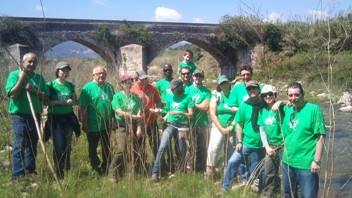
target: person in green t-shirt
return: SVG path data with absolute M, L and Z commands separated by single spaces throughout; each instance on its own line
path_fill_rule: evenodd
M 184 92 L 187 96 L 189 93 L 190 88 L 192 85 L 192 75 L 190 71 L 190 68 L 188 67 L 183 67 L 180 69 L 179 76 L 180 74 L 180 79 L 182 80 L 184 88 Z
M 64 169 L 69 170 L 70 168 L 70 160 L 72 137 L 73 130 L 75 125 L 79 124 L 74 114 L 72 106 L 76 104 L 77 98 L 75 91 L 75 86 L 70 82 L 66 80 L 69 76 L 69 72 L 71 71 L 71 66 L 66 62 L 59 62 L 56 66 L 56 70 L 55 74 L 57 79 L 47 83 L 50 91 L 49 99 L 50 99 L 48 111 L 48 119 L 45 127 L 49 127 L 49 131 L 51 132 L 53 141 L 54 150 L 53 154 L 56 170 L 57 177 L 60 179 L 64 179 Z M 79 137 L 80 133 L 80 127 L 78 127 L 78 131 L 76 131 L 76 136 Z M 46 141 L 49 137 L 45 137 Z
M 166 102 L 172 93 L 170 89 L 168 88 L 173 78 L 173 69 L 171 65 L 167 63 L 163 65 L 163 79 L 162 79 L 158 81 L 154 84 L 156 88 L 161 96 L 161 102 L 163 107 L 162 110 L 162 116 L 163 118 L 166 114 L 166 111 L 165 106 Z M 166 122 L 164 125 L 163 123 L 162 129 L 165 130 L 166 126 Z
M 279 176 L 279 170 L 280 164 L 283 148 L 283 136 L 281 128 L 282 123 L 283 119 L 283 108 L 280 108 L 279 111 L 274 111 L 272 108 L 276 101 L 277 93 L 276 88 L 271 85 L 264 85 L 260 96 L 265 103 L 265 105 L 259 113 L 258 122 L 262 142 L 267 154 L 264 163 L 265 187 L 264 185 L 263 193 L 265 197 L 272 197 L 275 192 L 280 192 L 281 180 Z
M 235 143 L 235 138 L 233 134 L 234 125 L 233 124 L 234 116 L 235 114 L 228 105 L 228 99 L 231 89 L 231 85 L 226 75 L 222 75 L 218 77 L 217 82 L 216 92 L 212 96 L 209 109 L 210 115 L 213 122 L 210 134 L 209 143 L 207 154 L 207 163 L 206 176 L 212 176 L 215 170 L 217 162 L 218 156 L 223 146 L 225 155 L 224 159 L 226 168 L 227 162 L 234 151 Z
M 114 155 L 110 166 L 109 173 L 112 182 L 115 183 L 119 180 L 127 169 L 127 163 L 132 163 L 135 165 L 135 169 L 141 168 L 142 164 L 141 165 L 143 152 L 140 152 L 142 148 L 143 139 L 142 120 L 143 120 L 142 113 L 142 104 L 140 98 L 135 94 L 130 91 L 132 84 L 133 80 L 131 76 L 125 75 L 121 75 L 119 84 L 123 90 L 115 94 L 112 101 L 112 108 L 115 113 L 115 117 L 117 121 L 118 127 L 116 131 L 114 139 L 116 142 L 117 148 Z
M 191 76 L 193 73 L 197 68 L 193 61 L 192 62 L 193 56 L 193 52 L 190 50 L 186 50 L 183 55 L 183 61 L 180 62 L 178 66 L 178 72 L 179 70 L 179 73 L 181 68 L 186 67 L 190 68 Z
M 34 113 L 39 123 L 41 118 L 40 114 L 42 111 L 42 103 L 48 99 L 49 91 L 45 83 L 45 79 L 39 74 L 35 72 L 37 65 L 37 56 L 33 53 L 28 53 L 23 56 L 22 63 L 23 68 L 10 72 L 6 85 L 6 93 L 10 99 L 8 110 L 12 122 L 14 134 L 13 140 L 12 161 L 12 181 L 21 180 L 26 174 L 36 174 L 36 159 L 38 138 L 38 133 L 33 115 Z M 30 104 L 30 100 L 32 104 L 34 112 L 31 111 Z
M 181 169 L 185 166 L 185 161 L 187 149 L 186 142 L 187 142 L 185 133 L 189 132 L 190 122 L 188 121 L 192 118 L 194 105 L 190 98 L 186 95 L 184 93 L 183 83 L 181 79 L 177 78 L 172 80 L 169 87 L 172 91 L 173 94 L 166 103 L 166 108 L 168 112 L 162 119 L 163 122 L 167 122 L 168 126 L 163 132 L 156 158 L 155 159 L 152 171 L 152 180 L 157 181 L 159 178 L 161 169 L 160 168 L 163 163 L 164 158 L 163 157 L 168 147 L 171 138 L 177 139 L 180 153 L 180 162 L 179 162 Z
M 229 160 L 228 163 L 222 185 L 223 190 L 229 190 L 231 186 L 232 181 L 236 175 L 237 170 L 242 160 L 247 161 L 250 156 L 251 163 L 250 161 L 249 173 L 246 176 L 246 178 L 240 178 L 245 180 L 234 187 L 235 189 L 245 185 L 249 181 L 254 178 L 249 178 L 249 174 L 252 177 L 259 175 L 258 178 L 260 178 L 260 171 L 254 172 L 259 162 L 264 158 L 265 152 L 260 137 L 258 122 L 258 115 L 260 110 L 263 106 L 263 103 L 259 96 L 260 93 L 259 84 L 257 81 L 250 81 L 246 84 L 246 88 L 250 97 L 250 98 L 241 104 L 235 116 L 236 126 L 236 133 L 238 141 L 235 151 Z
M 289 105 L 284 107 L 284 112 L 285 114 L 282 127 L 285 138 L 284 144 L 285 148 L 282 157 L 282 173 L 284 196 L 287 197 L 297 197 L 297 186 L 299 186 L 303 197 L 318 197 L 319 181 L 319 176 L 318 174 L 321 167 L 321 160 L 324 147 L 324 141 L 326 132 L 323 114 L 319 106 L 308 102 L 304 101 L 304 91 L 302 85 L 294 81 L 287 86 L 287 90 Z
M 189 90 L 189 97 L 191 97 L 193 102 L 195 106 L 192 120 L 193 128 L 193 132 L 191 133 L 189 138 L 192 146 L 197 146 L 190 149 L 191 154 L 189 155 L 192 157 L 196 157 L 196 161 L 195 168 L 196 171 L 206 171 L 207 149 L 209 136 L 209 132 L 208 128 L 209 122 L 208 113 L 211 96 L 211 91 L 203 85 L 203 81 L 205 77 L 204 71 L 200 69 L 196 69 L 193 74 L 193 84 Z
M 88 148 L 90 163 L 93 169 L 94 170 L 101 174 L 105 174 L 108 169 L 110 159 L 110 149 L 109 151 L 110 143 L 109 138 L 110 134 L 111 126 L 113 118 L 113 113 L 111 103 L 114 93 L 114 89 L 112 85 L 106 81 L 107 73 L 106 69 L 102 66 L 98 66 L 93 69 L 92 76 L 93 80 L 84 85 L 80 94 L 79 101 L 79 113 L 83 131 L 86 132 L 87 137 L 88 141 Z M 102 146 L 102 164 L 97 154 L 97 147 L 100 139 Z

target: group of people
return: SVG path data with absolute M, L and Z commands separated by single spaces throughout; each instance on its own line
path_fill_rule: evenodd
M 107 72 L 104 67 L 98 66 L 93 69 L 92 76 L 93 80 L 84 85 L 78 98 L 74 85 L 66 80 L 71 69 L 69 63 L 61 62 L 56 65 L 56 79 L 47 84 L 41 75 L 35 72 L 37 61 L 35 53 L 25 53 L 22 62 L 23 67 L 10 73 L 6 86 L 6 92 L 10 99 L 9 111 L 14 129 L 14 139 L 12 159 L 12 178 L 14 182 L 28 174 L 36 174 L 35 156 L 37 152 L 38 135 L 32 112 L 39 121 L 43 102 L 49 106 L 48 112 L 51 116 L 52 137 L 54 146 L 54 158 L 56 173 L 59 178 L 64 178 L 64 169 L 69 170 L 72 134 L 80 135 L 72 106 L 79 105 L 78 118 L 87 137 L 89 158 L 93 170 L 101 174 L 108 174 L 112 182 L 118 182 L 128 167 L 143 173 L 148 172 L 146 163 L 147 155 L 145 144 L 147 138 L 153 155 L 152 180 L 157 181 L 163 175 L 163 171 L 177 170 L 181 172 L 194 171 L 204 172 L 208 177 L 213 175 L 217 166 L 220 152 L 223 147 L 225 171 L 221 186 L 226 191 L 230 189 L 235 178 L 240 177 L 240 182 L 232 187 L 234 189 L 252 182 L 259 177 L 259 190 L 268 198 L 280 189 L 280 168 L 282 176 L 283 193 L 285 197 L 296 197 L 298 193 L 305 197 L 317 197 L 319 186 L 318 176 L 324 144 L 325 130 L 324 119 L 321 109 L 317 105 L 304 101 L 304 91 L 302 85 L 296 82 L 290 83 L 287 87 L 288 100 L 277 100 L 278 91 L 271 85 L 262 85 L 252 79 L 253 71 L 247 64 L 241 67 L 239 73 L 242 81 L 233 87 L 225 74 L 217 78 L 216 90 L 212 92 L 203 84 L 205 77 L 204 71 L 196 67 L 192 61 L 192 52 L 188 49 L 184 54 L 184 59 L 178 66 L 179 77 L 173 78 L 173 67 L 169 64 L 162 65 L 163 79 L 154 83 L 149 83 L 147 74 L 143 71 L 137 71 L 136 76 L 122 75 L 118 78 L 121 91 L 115 93 L 114 86 L 106 82 Z M 97 149 L 100 140 L 102 147 L 102 163 L 98 156 Z M 159 134 L 158 118 L 163 132 Z M 30 102 L 33 106 L 34 112 L 30 109 Z M 116 147 L 112 153 L 111 145 Z

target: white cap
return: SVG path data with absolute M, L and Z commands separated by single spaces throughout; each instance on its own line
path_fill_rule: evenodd
M 277 93 L 277 90 L 274 86 L 270 85 L 266 84 L 268 85 L 264 85 L 261 91 L 261 94 L 270 93 L 268 92 Z

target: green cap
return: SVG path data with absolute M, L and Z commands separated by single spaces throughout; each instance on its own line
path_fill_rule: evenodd
M 218 85 L 222 83 L 222 82 L 229 81 L 226 75 L 220 75 L 217 79 L 217 83 Z

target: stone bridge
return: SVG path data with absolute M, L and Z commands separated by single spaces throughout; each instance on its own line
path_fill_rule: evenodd
M 17 21 L 24 22 L 38 32 L 41 43 L 42 49 L 36 51 L 41 52 L 45 52 L 57 45 L 66 41 L 74 41 L 83 45 L 93 50 L 105 60 L 109 66 L 115 66 L 122 70 L 121 66 L 127 64 L 127 69 L 132 67 L 136 68 L 136 64 L 146 70 L 146 66 L 165 49 L 181 41 L 186 41 L 196 45 L 202 48 L 213 56 L 218 62 L 221 69 L 221 73 L 226 73 L 230 79 L 234 77 L 236 70 L 237 60 L 231 60 L 219 50 L 212 45 L 210 41 L 211 37 L 216 37 L 222 30 L 218 24 L 182 23 L 149 22 L 131 21 L 101 20 L 65 19 L 45 18 L 47 19 L 37 18 L 11 17 Z M 136 41 L 131 40 L 126 46 L 113 50 L 101 42 L 99 42 L 88 34 L 97 29 L 101 25 L 106 25 L 112 33 L 118 31 L 120 26 L 127 23 L 132 27 L 141 28 L 149 32 L 150 42 L 147 47 L 139 46 L 135 45 Z M 126 56 L 129 57 L 126 61 Z M 130 67 L 128 64 L 132 64 Z

